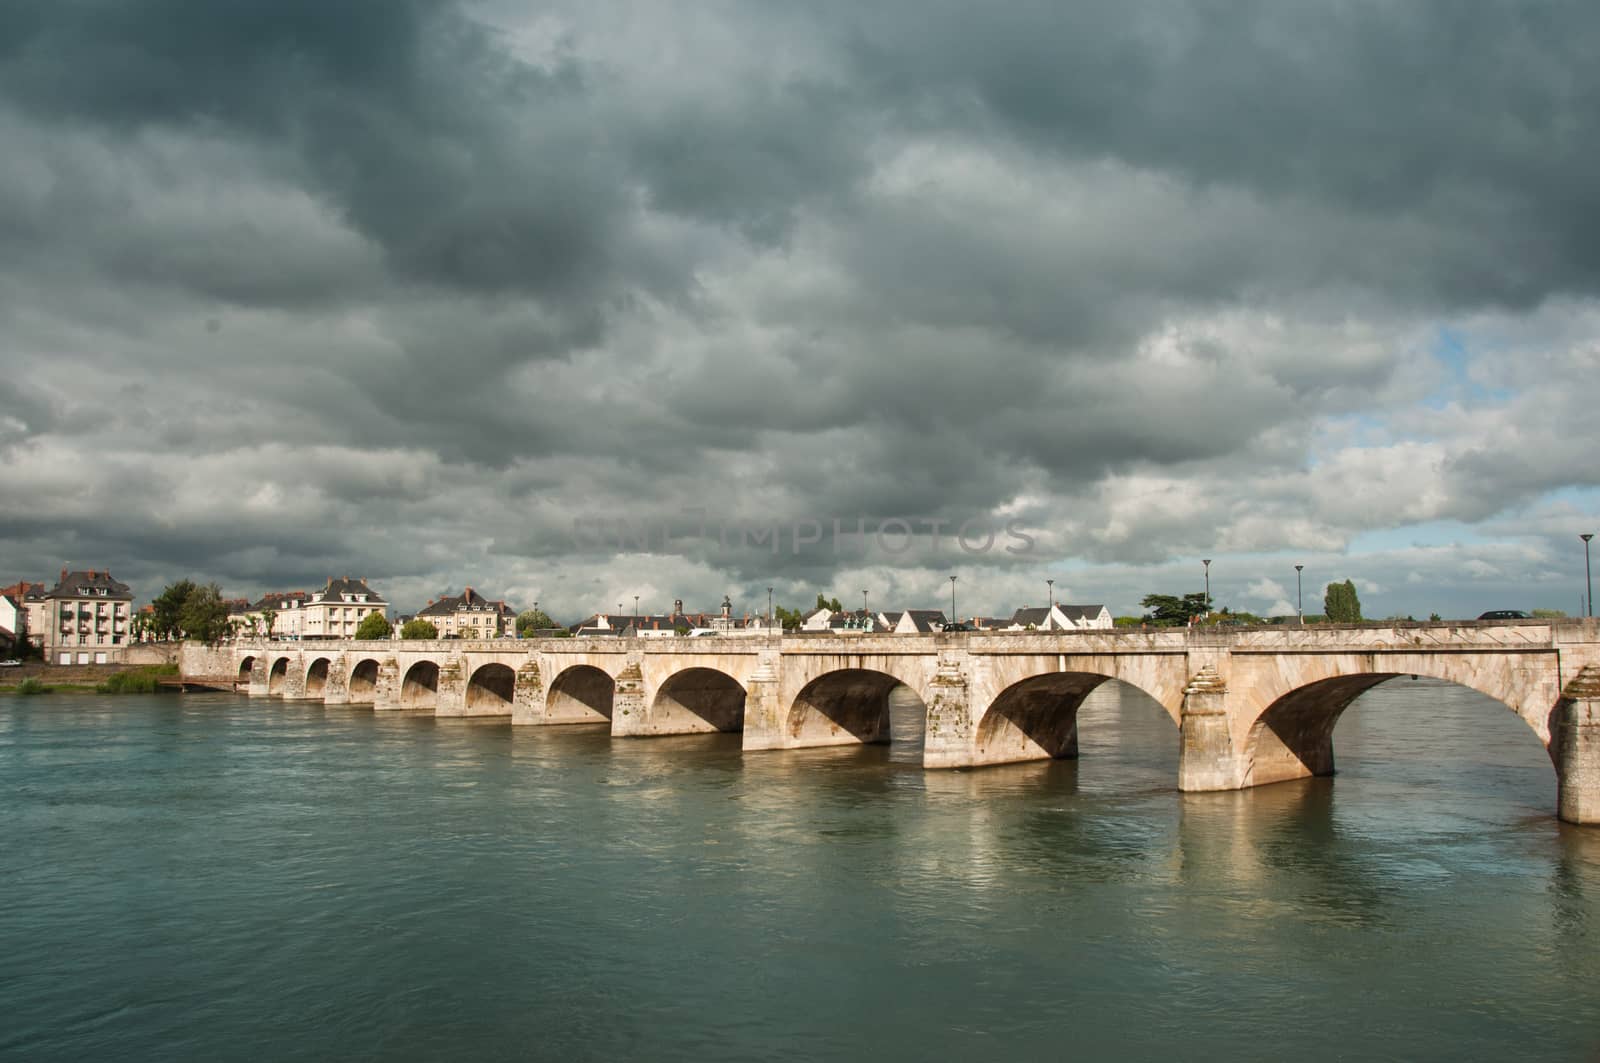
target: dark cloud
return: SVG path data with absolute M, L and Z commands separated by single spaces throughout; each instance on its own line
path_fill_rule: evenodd
M 385 582 L 404 606 L 469 581 L 573 611 L 614 606 L 613 595 L 753 600 L 838 585 L 932 604 L 951 570 L 984 610 L 1028 600 L 1042 570 L 1080 558 L 1078 590 L 1132 608 L 1130 583 L 1167 578 L 1173 558 L 1229 553 L 1265 588 L 1290 549 L 1325 563 L 1384 529 L 1458 522 L 1497 529 L 1500 547 L 1438 543 L 1365 559 L 1382 593 L 1521 577 L 1546 587 L 1554 545 L 1511 541 L 1509 519 L 1588 520 L 1549 501 L 1600 486 L 1580 431 L 1596 365 L 1597 199 L 1600 16 L 1579 3 L 1496 6 L 1226 2 L 761 5 L 671 11 L 598 3 L 8 2 L 0 3 L 0 441 L 1 543 L 21 576 L 98 563 L 149 584 L 190 572 L 253 591 L 357 572 Z M 794 528 L 897 518 L 950 529 L 969 519 L 1028 528 L 1035 552 L 792 548 Z M 665 544 L 573 539 L 575 519 L 677 530 Z M 732 529 L 732 540 L 688 534 L 694 513 Z M 778 551 L 740 529 L 785 529 Z

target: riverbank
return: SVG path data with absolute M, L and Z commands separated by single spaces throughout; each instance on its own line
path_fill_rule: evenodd
M 61 693 L 142 694 L 155 693 L 160 687 L 163 679 L 175 679 L 179 672 L 176 664 L 147 665 L 132 668 L 118 665 L 54 666 L 37 662 L 30 662 L 22 666 L 7 670 L 0 677 L 0 694 L 28 695 Z

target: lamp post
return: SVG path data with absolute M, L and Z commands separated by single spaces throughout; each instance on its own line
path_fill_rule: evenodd
M 1054 600 L 1053 595 L 1053 587 L 1054 579 L 1049 577 L 1046 581 L 1048 590 L 1048 598 L 1049 608 L 1053 611 Z
M 951 586 L 951 614 L 950 623 L 956 623 L 956 586 L 957 576 L 952 574 L 949 578 Z
M 863 611 L 864 617 L 868 612 L 868 593 L 866 589 L 861 590 L 863 597 Z
M 1595 533 L 1582 533 L 1579 537 L 1584 542 L 1585 556 L 1586 588 L 1586 616 L 1593 617 L 1592 586 L 1592 578 L 1590 564 L 1590 541 Z
M 768 621 L 769 628 L 770 626 L 773 614 L 773 588 L 769 586 L 767 590 L 769 600 L 769 604 L 767 617 Z
M 1209 617 L 1211 610 L 1211 597 L 1209 593 L 1209 567 L 1211 563 L 1211 559 L 1203 559 L 1204 572 L 1205 576 L 1205 604 L 1207 617 Z
M 639 595 L 634 595 L 635 607 L 635 617 L 639 616 L 638 615 L 638 605 L 640 597 Z
M 1303 564 L 1296 564 L 1294 567 L 1297 574 L 1297 610 L 1299 623 L 1303 626 L 1303 608 L 1302 575 Z

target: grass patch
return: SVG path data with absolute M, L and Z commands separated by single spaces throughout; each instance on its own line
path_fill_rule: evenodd
M 112 695 L 135 694 L 148 694 L 157 692 L 159 688 L 159 679 L 165 676 L 176 675 L 178 671 L 176 664 L 164 664 L 115 673 L 94 688 L 98 693 Z
M 38 679 L 31 677 L 21 681 L 15 688 L 15 693 L 21 695 L 35 695 L 48 693 L 51 688 L 47 686 Z

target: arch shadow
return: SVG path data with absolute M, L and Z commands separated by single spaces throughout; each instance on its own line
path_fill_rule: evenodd
M 657 692 L 650 711 L 654 727 L 702 731 L 738 732 L 743 730 L 746 691 L 735 679 L 719 670 L 701 667 L 692 667 L 676 673 L 663 682 Z
M 615 683 L 612 677 L 602 669 L 589 665 L 574 665 L 565 669 L 555 677 L 548 689 L 545 708 L 545 722 L 555 724 L 609 723 L 612 717 Z
M 838 744 L 888 744 L 892 741 L 890 698 L 892 692 L 905 685 L 900 679 L 887 673 L 866 669 L 844 669 L 827 673 L 812 680 L 799 691 L 789 709 L 786 724 L 787 735 L 798 745 L 807 746 Z
M 402 682 L 400 698 L 400 706 L 404 709 L 433 709 L 437 708 L 439 671 L 438 663 L 430 661 L 418 661 L 407 670 Z
M 488 663 L 475 670 L 468 681 L 466 699 L 467 713 L 473 715 L 510 715 L 513 707 L 515 690 L 516 674 L 509 666 L 498 663 Z
M 329 658 L 321 657 L 312 662 L 306 673 L 305 682 L 305 696 L 309 699 L 319 699 L 325 696 L 330 664 Z
M 289 661 L 287 657 L 279 657 L 271 666 L 268 679 L 268 692 L 270 696 L 283 697 L 287 686 L 287 672 Z
M 358 662 L 352 670 L 348 683 L 349 699 L 352 703 L 364 704 L 376 702 L 379 661 L 370 658 Z
M 1254 720 L 1244 738 L 1244 786 L 1260 786 L 1314 776 L 1329 776 L 1336 773 L 1332 736 L 1341 717 L 1357 698 L 1377 686 L 1412 673 L 1383 672 L 1328 678 L 1312 682 L 1280 695 Z M 1429 676 L 1437 681 L 1482 694 L 1503 706 L 1532 730 L 1556 767 L 1558 752 L 1555 741 L 1546 742 L 1533 723 L 1505 702 L 1480 689 L 1447 678 Z
M 249 682 L 252 677 L 253 668 L 256 658 L 253 656 L 246 656 L 242 660 L 239 666 L 237 678 L 237 682 Z

